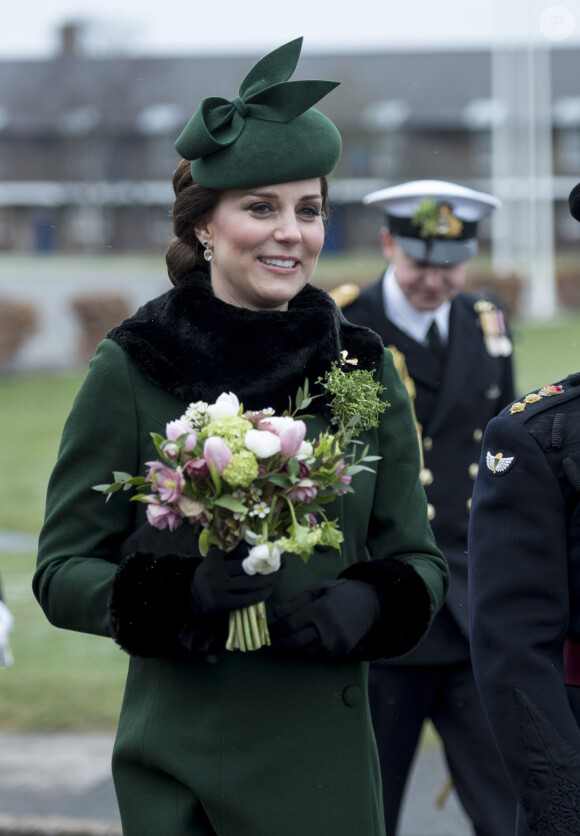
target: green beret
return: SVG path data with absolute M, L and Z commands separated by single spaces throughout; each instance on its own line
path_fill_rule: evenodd
M 298 38 L 278 48 L 261 59 L 245 77 L 239 89 L 239 95 L 231 101 L 217 97 L 205 98 L 175 143 L 176 150 L 185 160 L 191 160 L 191 171 L 194 181 L 204 187 L 214 189 L 242 188 L 309 179 L 330 174 L 339 160 L 342 146 L 340 134 L 334 124 L 312 106 L 340 83 L 318 80 L 288 81 L 296 67 L 302 46 L 302 38 Z

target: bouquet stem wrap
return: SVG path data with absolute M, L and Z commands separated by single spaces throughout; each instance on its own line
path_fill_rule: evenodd
M 226 646 L 226 650 L 252 651 L 271 644 L 267 623 L 265 603 L 261 602 L 257 604 L 230 612 L 229 621 L 229 631 Z

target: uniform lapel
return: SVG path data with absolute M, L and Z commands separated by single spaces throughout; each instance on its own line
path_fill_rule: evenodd
M 439 362 L 426 347 L 419 343 L 388 320 L 384 318 L 382 339 L 386 347 L 393 344 L 403 353 L 408 371 L 415 382 L 427 388 L 435 391 L 440 386 L 439 373 Z
M 463 397 L 463 393 L 468 387 L 468 376 L 474 374 L 476 367 L 474 360 L 477 349 L 477 334 L 474 330 L 472 310 L 458 298 L 452 304 L 450 314 L 450 324 L 447 357 L 441 385 L 429 423 L 429 434 L 434 436 L 455 408 L 457 401 Z

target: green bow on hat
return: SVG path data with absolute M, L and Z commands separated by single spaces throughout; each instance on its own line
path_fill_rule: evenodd
M 239 95 L 231 101 L 218 97 L 205 98 L 175 143 L 175 148 L 184 159 L 191 160 L 192 177 L 200 185 L 213 189 L 240 188 L 306 179 L 330 174 L 341 154 L 341 136 L 332 122 L 312 106 L 340 83 L 318 80 L 288 81 L 297 66 L 303 39 L 297 38 L 263 57 L 245 77 L 239 89 Z

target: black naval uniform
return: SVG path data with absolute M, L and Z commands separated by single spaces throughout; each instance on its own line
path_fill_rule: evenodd
M 425 484 L 434 535 L 449 564 L 451 579 L 449 594 L 426 639 L 416 650 L 394 661 L 382 660 L 371 665 L 369 691 L 374 727 L 381 760 L 387 834 L 394 836 L 404 791 L 424 720 L 429 716 L 441 736 L 453 784 L 478 836 L 513 836 L 515 824 L 515 800 L 483 713 L 472 673 L 468 640 L 467 585 L 467 537 L 471 495 L 478 467 L 482 439 L 487 422 L 515 397 L 510 356 L 494 356 L 494 345 L 483 337 L 481 307 L 489 311 L 493 322 L 495 306 L 472 294 L 460 293 L 451 304 L 448 347 L 444 363 L 434 352 L 403 332 L 385 316 L 381 281 L 362 291 L 355 301 L 342 307 L 345 317 L 354 323 L 367 325 L 380 335 L 386 347 L 394 345 L 403 356 L 416 395 L 414 403 L 417 421 L 421 425 Z
M 518 836 L 570 836 L 580 834 L 580 372 L 555 385 L 544 387 L 508 408 L 489 425 L 485 434 L 480 469 L 474 493 L 469 535 L 470 595 L 473 664 L 484 707 L 518 799 Z

